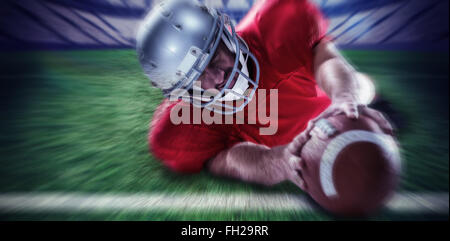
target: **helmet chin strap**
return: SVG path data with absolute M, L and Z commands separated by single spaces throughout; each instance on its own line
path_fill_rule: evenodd
M 242 75 L 238 74 L 238 78 L 237 78 L 236 82 L 230 91 L 223 96 L 222 98 L 218 99 L 218 101 L 231 101 L 243 99 L 241 97 L 249 87 L 249 85 L 248 80 L 244 77 Z M 240 70 L 245 75 L 249 76 L 248 68 L 247 66 L 248 56 L 246 57 L 245 58 L 241 50 L 240 52 L 239 61 L 242 67 Z M 236 45 L 232 42 L 224 35 L 223 34 L 222 39 L 224 43 L 232 53 L 236 53 Z

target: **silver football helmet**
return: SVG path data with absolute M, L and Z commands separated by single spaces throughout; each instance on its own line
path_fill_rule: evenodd
M 193 105 L 223 114 L 232 114 L 242 110 L 252 99 L 258 86 L 260 73 L 258 61 L 250 51 L 244 40 L 237 35 L 233 24 L 228 16 L 206 6 L 196 0 L 166 0 L 155 6 L 146 17 L 138 30 L 137 39 L 137 51 L 140 63 L 154 86 L 162 90 L 165 97 L 181 99 L 192 103 Z M 234 67 L 223 89 L 210 91 L 203 89 L 197 80 L 210 62 L 221 40 L 235 55 Z M 255 78 L 250 77 L 247 67 L 248 60 L 252 60 L 256 67 Z M 235 78 L 235 84 L 231 86 Z

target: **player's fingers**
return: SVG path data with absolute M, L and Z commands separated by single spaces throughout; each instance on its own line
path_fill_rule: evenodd
M 353 119 L 357 119 L 359 118 L 359 114 L 358 105 L 356 103 L 350 102 L 349 103 L 345 103 L 342 108 L 343 108 L 343 112 L 345 113 L 348 118 Z
M 301 158 L 301 157 L 294 155 L 292 155 L 289 159 L 289 163 L 291 167 L 292 170 L 301 170 L 303 167 L 302 168 L 303 162 Z
M 299 155 L 303 146 L 307 141 L 309 137 L 308 136 L 306 132 L 303 132 L 303 133 L 294 138 L 288 146 L 288 148 L 287 148 L 290 153 L 294 155 Z
M 290 144 L 288 148 L 288 149 L 292 154 L 297 155 L 301 150 L 301 149 L 303 146 L 308 140 L 310 136 L 310 134 L 313 129 L 315 124 L 315 120 L 312 120 L 308 122 L 307 127 L 302 133 L 296 136 Z M 318 120 L 320 119 L 315 118 Z
M 337 108 L 333 107 L 330 107 L 308 123 L 307 127 L 302 133 L 295 137 L 291 143 L 289 144 L 288 149 L 292 154 L 297 155 L 300 153 L 301 149 L 305 143 L 306 143 L 309 138 L 311 133 L 315 126 L 315 123 L 321 119 L 325 119 L 331 116 L 339 114 L 342 111 Z
M 394 131 L 394 129 L 392 125 L 390 123 L 384 116 L 381 112 L 368 108 L 363 108 L 362 113 L 366 115 L 378 123 L 382 129 L 386 134 L 392 135 Z
M 340 112 L 339 108 L 333 107 L 331 107 L 329 108 L 323 112 L 318 116 L 311 121 L 313 124 L 320 120 L 321 119 L 325 119 L 337 114 Z
M 377 122 L 385 133 L 391 135 L 393 134 L 394 130 L 393 126 L 390 123 L 381 112 L 368 108 L 364 108 L 364 114 L 365 114 Z
M 309 122 L 307 127 L 304 133 L 306 133 L 309 137 L 311 132 L 314 129 L 315 125 L 318 121 L 322 119 L 326 119 L 332 116 L 339 114 L 342 111 L 338 108 L 333 107 L 329 108 L 323 112 L 318 116 Z
M 290 179 L 291 183 L 292 182 L 303 190 L 305 191 L 307 190 L 307 186 L 302 177 L 296 172 L 294 173 L 292 173 L 292 175 Z
M 310 132 L 311 132 L 315 125 L 315 120 L 312 120 L 308 122 L 307 127 L 305 130 L 302 134 L 306 136 L 310 136 Z

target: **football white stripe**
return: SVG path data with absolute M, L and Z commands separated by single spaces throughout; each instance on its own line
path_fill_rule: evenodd
M 39 212 L 64 212 L 119 211 L 135 212 L 168 210 L 173 211 L 251 211 L 257 210 L 274 211 L 315 211 L 309 200 L 304 195 L 284 194 L 208 194 L 164 194 L 160 193 L 150 194 L 94 194 L 72 193 L 8 193 L 0 195 L 0 212 L 4 213 Z M 449 193 L 401 193 L 393 196 L 386 206 L 388 211 L 412 214 L 449 214 Z
M 384 151 L 386 155 L 392 155 L 390 159 L 393 163 L 392 164 L 399 174 L 401 167 L 401 158 L 396 144 L 393 138 L 390 136 L 382 134 L 378 134 L 371 132 L 359 130 L 355 130 L 346 132 L 334 138 L 328 145 L 322 156 L 320 163 L 320 181 L 323 192 L 329 197 L 338 196 L 333 180 L 333 169 L 336 158 L 345 147 L 356 142 L 367 142 L 377 144 Z

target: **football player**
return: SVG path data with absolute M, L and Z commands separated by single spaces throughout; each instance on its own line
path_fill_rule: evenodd
M 172 170 L 183 173 L 194 173 L 206 168 L 214 174 L 266 185 L 272 185 L 288 180 L 301 188 L 305 188 L 301 175 L 302 163 L 299 152 L 316 120 L 343 113 L 349 118 L 357 118 L 361 115 L 366 115 L 375 120 L 387 134 L 392 132 L 392 127 L 379 111 L 367 107 L 374 94 L 363 90 L 373 86 L 368 78 L 356 71 L 342 56 L 326 35 L 327 22 L 317 7 L 306 0 L 259 0 L 236 27 L 226 15 L 192 0 L 169 0 L 157 5 L 144 20 L 137 35 L 137 52 L 143 68 L 155 87 L 161 89 L 166 97 L 175 96 L 181 99 L 177 101 L 164 100 L 155 112 L 148 137 L 151 153 Z M 257 119 L 256 124 L 205 124 L 174 124 L 171 120 L 171 111 L 187 103 L 193 109 L 206 109 L 226 115 L 245 112 L 248 116 L 250 103 L 258 98 L 258 89 L 276 89 L 278 93 L 278 116 L 276 133 L 262 136 L 258 129 L 265 125 Z M 210 94 L 209 98 L 196 96 L 195 92 Z M 241 102 L 241 105 L 227 105 L 227 101 Z M 271 96 L 268 91 L 265 101 L 270 101 Z M 180 95 L 179 89 L 186 91 Z

